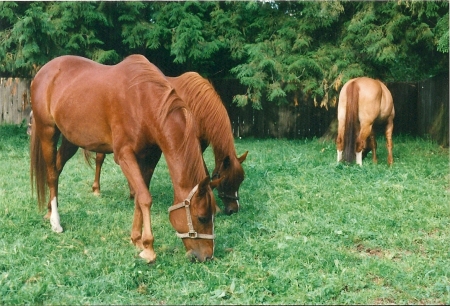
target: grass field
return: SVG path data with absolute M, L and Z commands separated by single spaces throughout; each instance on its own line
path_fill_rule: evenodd
M 241 212 L 229 217 L 220 212 L 215 220 L 216 238 L 215 260 L 204 264 L 192 264 L 185 257 L 184 246 L 170 225 L 167 209 L 172 202 L 172 188 L 165 161 L 161 160 L 153 179 L 151 189 L 153 197 L 152 219 L 157 259 L 156 264 L 148 265 L 138 257 L 138 252 L 129 242 L 133 204 L 128 198 L 127 184 L 118 166 L 109 155 L 102 171 L 102 196 L 96 197 L 90 192 L 94 171 L 86 165 L 80 153 L 67 163 L 60 180 L 60 213 L 64 234 L 53 233 L 31 194 L 29 175 L 29 157 L 28 138 L 23 127 L 0 125 L 0 304 L 450 304 L 450 248 L 449 151 L 427 140 L 403 136 L 394 138 L 394 167 L 387 167 L 384 139 L 379 138 L 379 164 L 375 165 L 367 158 L 362 168 L 336 164 L 334 142 L 241 139 L 235 141 L 238 155 L 249 149 L 249 155 L 244 164 L 246 178 L 241 188 Z M 213 164 L 212 153 L 208 149 L 204 158 L 211 169 Z

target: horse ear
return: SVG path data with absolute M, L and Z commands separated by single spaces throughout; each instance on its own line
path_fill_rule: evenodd
M 241 165 L 245 160 L 247 156 L 248 152 L 249 151 L 246 151 L 242 156 L 238 158 L 238 160 L 240 163 Z
M 201 196 L 205 195 L 207 193 L 210 182 L 210 177 L 206 176 L 199 184 L 198 191 L 198 195 Z
M 211 181 L 210 184 L 211 189 L 212 189 L 216 188 L 220 184 L 224 177 L 217 179 Z

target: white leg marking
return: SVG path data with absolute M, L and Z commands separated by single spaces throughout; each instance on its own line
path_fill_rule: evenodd
M 340 162 L 342 159 L 343 151 L 341 151 L 337 150 L 337 162 Z
M 358 152 L 356 152 L 356 164 L 360 165 L 361 167 L 362 165 L 362 151 Z
M 50 223 L 53 231 L 59 233 L 60 233 L 64 230 L 63 229 L 60 224 L 60 217 L 58 213 L 57 204 L 57 200 L 55 196 L 51 202 L 51 210 Z

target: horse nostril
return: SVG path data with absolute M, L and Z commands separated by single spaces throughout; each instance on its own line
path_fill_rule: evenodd
M 234 214 L 232 213 L 237 213 L 238 211 L 238 209 L 226 208 L 225 211 L 226 214 L 229 215 Z
M 207 256 L 205 259 L 205 261 L 212 261 L 213 257 L 211 256 L 212 257 Z

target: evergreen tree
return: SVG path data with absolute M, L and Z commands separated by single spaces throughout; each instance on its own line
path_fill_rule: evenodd
M 298 103 L 310 96 L 317 106 L 327 107 L 336 105 L 336 97 L 343 83 L 353 77 L 365 75 L 388 81 L 410 81 L 423 79 L 448 70 L 449 29 L 448 1 L 394 1 L 317 1 L 313 2 L 301 1 L 173 2 L 0 2 L 0 75 L 32 77 L 40 67 L 53 58 L 65 54 L 85 56 L 101 63 L 113 64 L 134 53 L 143 54 L 158 66 L 167 75 L 178 75 L 189 70 L 196 71 L 205 76 L 218 78 L 237 77 L 247 88 L 246 95 L 235 96 L 235 102 L 242 106 L 248 103 L 259 109 L 263 100 L 273 103 Z

